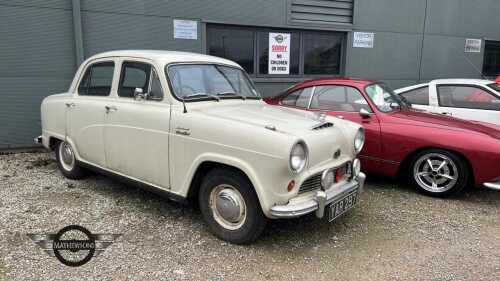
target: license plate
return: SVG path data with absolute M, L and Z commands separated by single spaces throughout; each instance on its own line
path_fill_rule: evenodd
M 357 189 L 346 196 L 339 200 L 333 202 L 329 205 L 327 209 L 328 211 L 328 221 L 330 222 L 334 220 L 355 206 L 358 200 L 358 194 Z

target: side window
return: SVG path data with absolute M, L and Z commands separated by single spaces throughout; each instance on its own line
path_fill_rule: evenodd
M 155 100 L 162 100 L 163 98 L 163 92 L 162 88 L 157 72 L 156 72 L 153 67 L 151 74 L 151 79 L 150 88 L 148 92 L 149 96 L 150 99 Z
M 293 106 L 303 108 L 308 108 L 309 106 L 310 99 L 312 94 L 312 89 L 314 88 L 308 87 L 310 88 L 306 88 L 295 91 L 290 94 L 283 99 L 281 103 L 284 105 Z
M 151 70 L 151 65 L 145 63 L 133 62 L 124 62 L 122 65 L 121 76 L 118 93 L 119 97 L 133 98 L 134 94 L 135 88 L 141 88 L 143 91 L 143 93 L 147 93 L 149 86 L 149 82 Z
M 407 99 L 406 100 L 412 104 L 421 105 L 429 105 L 429 87 L 427 86 L 423 87 L 412 90 L 405 92 L 400 95 Z
M 114 67 L 114 62 L 99 62 L 101 63 L 96 63 L 88 67 L 78 87 L 78 91 L 79 95 L 90 96 L 109 96 L 113 79 Z
M 311 109 L 327 110 L 332 111 L 354 112 L 358 112 L 362 109 L 365 109 L 369 112 L 373 112 L 372 111 L 366 100 L 360 92 L 356 89 L 351 87 L 341 86 L 321 86 L 316 88 L 312 101 L 311 105 Z
M 467 108 L 474 109 L 493 110 L 500 111 L 500 100 L 485 90 L 478 87 L 469 86 L 451 85 L 447 85 L 445 86 L 438 86 L 438 92 L 439 102 L 440 106 L 446 107 Z

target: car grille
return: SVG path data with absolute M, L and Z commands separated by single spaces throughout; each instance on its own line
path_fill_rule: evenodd
M 318 173 L 310 177 L 303 182 L 299 189 L 299 193 L 303 193 L 314 190 L 319 189 L 321 186 L 321 181 L 322 173 Z
M 306 179 L 302 184 L 299 189 L 299 194 L 311 191 L 320 189 L 321 188 L 321 184 L 322 172 L 320 172 Z M 336 169 L 336 170 L 340 169 L 344 169 L 344 173 L 342 177 L 339 181 L 346 179 L 350 179 L 351 177 L 351 164 L 352 163 L 348 162 L 340 166 L 334 169 Z M 336 181 L 334 182 L 337 182 L 337 178 Z

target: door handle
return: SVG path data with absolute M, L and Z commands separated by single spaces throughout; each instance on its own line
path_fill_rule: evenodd
M 452 116 L 452 113 L 446 112 L 442 112 L 441 114 L 449 116 Z
M 74 107 L 77 105 L 75 103 L 71 102 L 72 103 L 68 103 L 64 104 L 67 106 L 65 107 L 72 108 L 70 107 Z
M 113 106 L 105 106 L 106 113 L 113 112 L 111 111 L 116 111 L 118 110 L 117 107 Z
M 184 135 L 189 136 L 190 134 L 190 129 L 187 128 L 177 127 L 175 133 L 176 131 L 176 134 Z

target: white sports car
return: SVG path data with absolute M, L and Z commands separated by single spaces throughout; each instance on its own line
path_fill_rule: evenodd
M 415 85 L 399 89 L 394 92 L 402 96 L 416 108 L 464 119 L 485 122 L 500 125 L 500 76 L 496 81 L 468 79 L 446 79 L 434 80 L 428 83 Z

